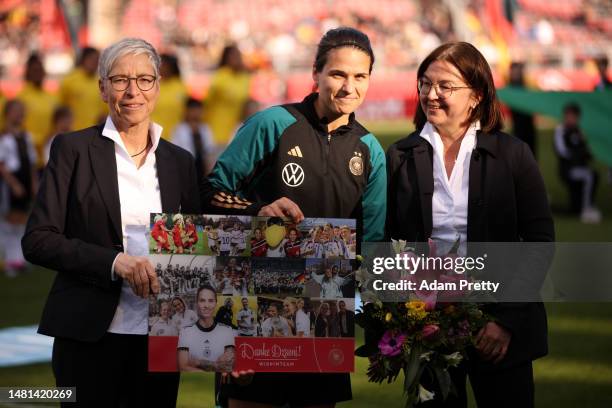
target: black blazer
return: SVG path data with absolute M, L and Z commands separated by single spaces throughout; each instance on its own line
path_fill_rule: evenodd
M 479 131 L 475 148 L 471 157 L 469 171 L 468 216 L 467 240 L 471 242 L 554 242 L 554 227 L 544 183 L 537 164 L 528 146 L 517 138 L 501 132 L 486 134 Z M 386 228 L 387 239 L 404 239 L 410 242 L 426 242 L 432 232 L 433 162 L 433 147 L 415 132 L 391 146 L 387 153 L 388 179 L 388 206 Z M 544 306 L 540 303 L 504 303 L 489 306 L 489 312 L 504 326 L 512 332 L 512 338 L 506 358 L 499 366 L 506 366 L 534 359 L 547 354 L 547 327 Z M 550 254 L 545 254 L 542 267 L 550 260 Z
M 84 341 L 96 341 L 102 337 L 110 325 L 118 303 L 123 279 L 111 280 L 112 263 L 119 252 L 123 252 L 120 206 L 114 141 L 102 136 L 103 124 L 72 133 L 57 135 L 52 144 L 49 162 L 44 172 L 39 191 L 22 240 L 24 256 L 29 261 L 58 272 L 47 299 L 38 332 L 49 336 L 69 338 Z M 199 197 L 193 158 L 188 152 L 161 139 L 155 153 L 163 212 L 199 213 Z

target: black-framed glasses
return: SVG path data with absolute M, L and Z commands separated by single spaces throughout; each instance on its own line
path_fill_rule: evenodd
M 115 91 L 125 91 L 129 86 L 131 80 L 135 81 L 138 88 L 142 91 L 147 91 L 152 89 L 158 77 L 151 75 L 141 75 L 137 77 L 130 77 L 122 75 L 114 75 L 107 78 L 110 82 L 112 87 Z
M 469 86 L 454 86 L 448 82 L 442 81 L 443 82 L 434 83 L 422 78 L 418 80 L 417 87 L 418 91 L 420 95 L 428 95 L 433 87 L 438 97 L 443 98 L 447 98 L 451 96 L 454 90 L 472 88 Z

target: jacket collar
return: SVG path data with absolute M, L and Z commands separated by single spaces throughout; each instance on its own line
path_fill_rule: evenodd
M 90 145 L 89 153 L 95 180 L 100 190 L 103 201 L 118 239 L 122 239 L 121 216 L 115 146 L 115 141 L 102 134 L 105 128 L 104 122 L 96 126 L 97 133 Z M 162 211 L 170 213 L 180 212 L 180 184 L 175 181 L 178 173 L 178 164 L 167 147 L 167 142 L 158 139 L 155 151 L 157 172 L 160 188 Z
M 118 242 L 121 242 L 122 237 L 121 216 L 119 194 L 117 176 L 117 168 L 115 152 L 115 143 L 109 138 L 102 136 L 102 132 L 104 128 L 103 123 L 97 126 L 98 131 L 90 146 L 89 153 L 94 176 L 113 226 Z
M 432 201 L 434 188 L 432 159 L 433 151 L 432 145 L 419 135 L 420 131 L 416 131 L 396 144 L 396 148 L 404 153 L 406 157 L 411 157 L 414 162 L 421 213 L 423 224 L 422 238 L 426 239 L 431 236 L 433 226 L 432 217 Z M 468 208 L 468 240 L 473 240 L 484 237 L 480 227 L 483 223 L 484 209 L 484 178 L 483 173 L 486 160 L 483 151 L 494 157 L 498 154 L 498 144 L 496 134 L 489 134 L 478 131 L 476 136 L 477 140 L 470 162 L 470 170 Z
M 484 151 L 494 157 L 498 156 L 498 143 L 496 133 L 485 133 L 478 129 L 476 136 L 476 144 L 475 149 L 477 150 Z M 420 131 L 416 131 L 397 143 L 395 147 L 399 150 L 406 151 L 425 144 L 430 144 L 420 136 Z
M 301 111 L 312 126 L 316 129 L 328 135 L 327 126 L 329 121 L 326 117 L 319 118 L 315 109 L 314 104 L 320 94 L 316 93 L 311 93 L 303 99 L 303 100 L 300 104 L 302 107 Z M 339 135 L 347 133 L 354 128 L 357 123 L 354 112 L 349 115 L 349 120 L 347 124 L 339 127 L 330 133 L 333 135 Z

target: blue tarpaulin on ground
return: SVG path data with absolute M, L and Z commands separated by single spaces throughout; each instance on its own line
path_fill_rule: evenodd
M 38 334 L 36 325 L 32 326 L 18 327 L 12 327 L 0 330 L 0 367 L 4 367 L 46 362 L 50 362 L 52 353 L 53 338 Z

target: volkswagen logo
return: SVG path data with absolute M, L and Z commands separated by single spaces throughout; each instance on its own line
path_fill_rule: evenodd
M 289 163 L 285 165 L 282 171 L 282 178 L 285 184 L 290 187 L 297 187 L 299 186 L 304 182 L 305 174 L 301 166 L 296 163 Z

